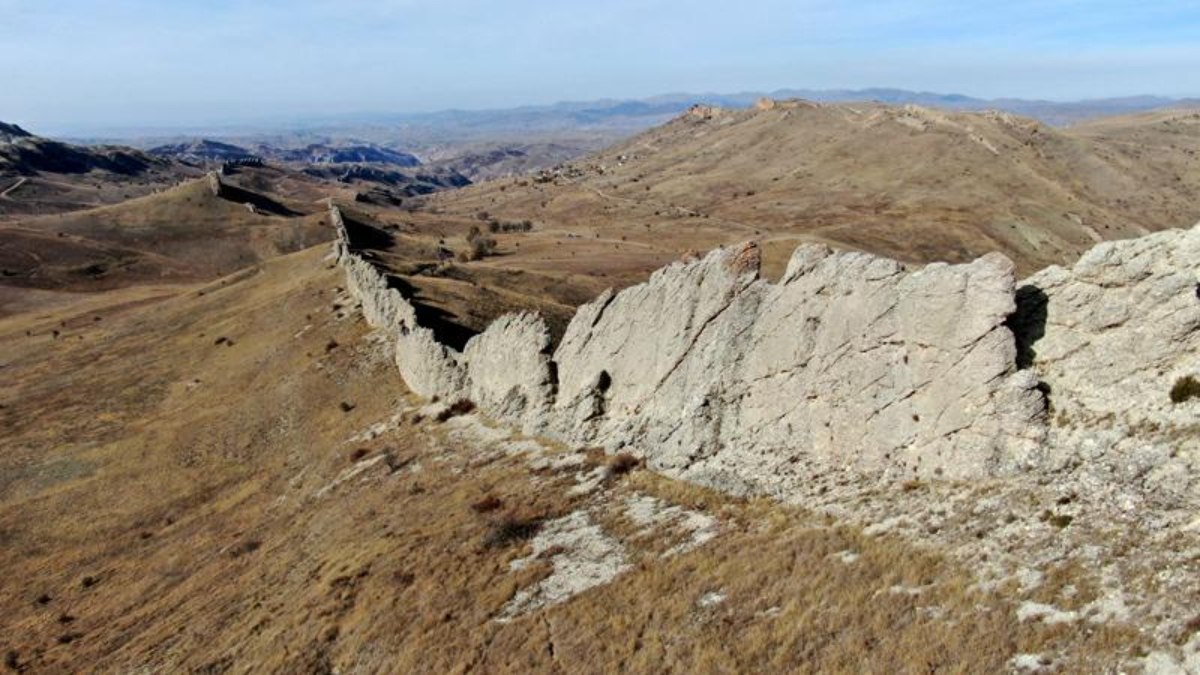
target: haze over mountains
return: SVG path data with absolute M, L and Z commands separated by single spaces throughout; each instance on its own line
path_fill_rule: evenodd
M 576 130 L 589 133 L 615 134 L 635 132 L 663 122 L 697 103 L 722 107 L 748 107 L 761 98 L 789 99 L 796 98 L 822 102 L 878 102 L 898 105 L 913 104 L 956 110 L 1001 110 L 1035 118 L 1057 127 L 1092 118 L 1174 107 L 1200 106 L 1200 99 L 1145 95 L 1070 101 L 1057 101 L 1017 98 L 984 99 L 964 95 L 886 88 L 816 90 L 785 88 L 775 90 L 728 93 L 673 93 L 638 99 L 602 99 L 587 101 L 571 101 L 502 109 L 454 110 L 414 113 L 367 112 L 288 120 L 264 119 L 237 124 L 228 123 L 180 128 L 133 126 L 118 128 L 90 128 L 86 126 L 53 130 L 58 135 L 85 141 L 115 140 L 124 142 L 185 136 L 213 136 L 221 138 L 249 138 L 277 134 L 283 129 L 295 133 L 336 135 L 356 132 L 369 140 L 380 140 L 374 136 L 400 130 L 416 144 L 455 141 L 529 140 L 542 133 Z

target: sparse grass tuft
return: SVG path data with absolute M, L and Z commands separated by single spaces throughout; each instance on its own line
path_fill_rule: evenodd
M 641 460 L 635 456 L 629 453 L 619 453 L 611 458 L 608 463 L 608 472 L 609 476 L 619 476 L 627 474 L 636 468 L 641 465 Z
M 1056 514 L 1046 509 L 1041 515 L 1041 520 L 1051 525 L 1060 529 L 1065 528 L 1073 522 L 1073 516 L 1062 514 Z

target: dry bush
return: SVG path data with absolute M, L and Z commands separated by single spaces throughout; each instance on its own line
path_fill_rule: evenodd
M 459 255 L 461 261 L 465 256 L 465 261 L 481 260 L 483 258 L 494 254 L 498 243 L 493 239 L 483 234 L 478 227 L 472 226 L 466 237 L 468 246 L 467 250 Z
M 1178 379 L 1173 386 L 1170 392 L 1170 399 L 1173 403 L 1178 404 L 1193 399 L 1200 399 L 1200 381 L 1190 375 Z
M 608 474 L 611 476 L 619 476 L 627 474 L 637 467 L 641 465 L 641 460 L 635 456 L 629 453 L 619 453 L 611 458 L 608 463 Z
M 444 422 L 454 417 L 467 414 L 473 411 L 476 407 L 474 403 L 468 399 L 460 399 L 437 414 L 435 418 L 437 422 Z
M 480 500 L 471 504 L 470 507 L 475 513 L 486 513 L 494 511 L 503 506 L 503 501 L 493 495 L 488 495 Z
M 490 522 L 483 543 L 486 548 L 503 548 L 533 538 L 540 530 L 543 522 L 542 518 L 523 514 L 516 511 L 511 511 Z

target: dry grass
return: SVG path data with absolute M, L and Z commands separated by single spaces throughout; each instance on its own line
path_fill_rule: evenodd
M 786 110 L 730 112 L 709 123 L 683 118 L 574 163 L 582 173 L 543 181 L 519 177 L 493 181 L 427 198 L 424 210 L 403 216 L 415 236 L 464 237 L 483 210 L 499 220 L 535 220 L 539 227 L 529 234 L 496 234 L 499 255 L 469 266 L 554 274 L 569 282 L 584 276 L 619 287 L 636 281 L 687 251 L 753 239 L 762 240 L 766 274 L 779 275 L 797 243 L 816 242 L 885 254 L 907 261 L 966 260 L 997 249 L 1015 259 L 1022 274 L 1076 257 L 1095 240 L 1137 236 L 1143 228 L 1190 226 L 1200 219 L 1195 197 L 1200 179 L 1192 154 L 1200 150 L 1200 122 L 1188 115 L 1117 119 L 1076 129 L 1053 129 L 1029 120 L 995 117 L 985 113 L 913 114 L 873 103 Z
M 385 348 L 364 339 L 365 327 L 357 320 L 339 321 L 327 306 L 339 274 L 319 266 L 325 247 L 267 263 L 261 272 L 198 295 L 193 287 L 162 298 L 140 288 L 73 300 L 43 312 L 0 319 L 0 343 L 7 361 L 0 460 L 0 564 L 11 583 L 0 596 L 0 647 L 8 662 L 35 672 L 106 670 L 305 672 L 755 671 L 996 672 L 1018 651 L 1055 652 L 1076 670 L 1092 670 L 1137 646 L 1137 636 L 1117 630 L 1016 624 L 1012 598 L 974 590 L 967 570 L 894 539 L 880 539 L 762 500 L 735 499 L 638 470 L 610 483 L 595 519 L 626 544 L 632 572 L 568 601 L 501 624 L 494 620 L 518 591 L 544 578 L 566 551 L 553 549 L 518 572 L 509 569 L 538 523 L 556 520 L 590 503 L 567 494 L 572 474 L 535 472 L 518 456 L 481 463 L 439 423 L 414 419 L 371 441 L 346 440 L 410 404 Z M 720 536 L 702 548 L 663 559 L 656 542 L 637 540 L 617 516 L 624 496 L 636 492 L 720 518 Z M 1091 595 L 1078 570 L 1065 570 L 1047 586 L 1077 585 L 1082 596 Z M 700 608 L 698 598 L 718 590 L 726 599 Z M 835 558 L 848 549 L 861 555 L 852 565 Z M 218 334 L 235 340 L 235 349 L 212 344 Z M 49 328 L 63 329 L 66 340 L 53 341 Z M 358 405 L 344 414 L 337 405 L 346 399 Z

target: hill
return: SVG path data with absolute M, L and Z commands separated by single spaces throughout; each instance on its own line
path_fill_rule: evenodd
M 1087 672 L 1132 659 L 1148 642 L 1145 634 L 1119 620 L 1070 623 L 1021 617 L 1052 602 L 1075 617 L 1104 597 L 1090 568 L 1050 562 L 1036 584 L 976 585 L 968 565 L 895 536 L 882 536 L 836 518 L 762 500 L 729 497 L 583 452 L 509 433 L 472 414 L 456 416 L 415 402 L 396 374 L 390 343 L 370 335 L 323 246 L 266 262 L 251 272 L 205 285 L 136 287 L 66 300 L 33 313 L 0 319 L 6 386 L 0 396 L 0 561 L 10 580 L 0 598 L 0 644 L 9 667 L 27 672 L 109 670 L 294 672 L 660 670 L 682 671 L 1005 671 L 1017 655 Z M 978 529 L 1001 551 L 1020 530 L 1061 538 L 1062 531 L 1038 520 L 1039 502 L 1015 500 L 1005 516 L 931 515 L 959 502 L 933 484 L 903 489 L 904 500 L 930 500 L 929 519 L 973 542 Z M 862 503 L 886 504 L 895 494 L 863 494 Z
M 103 204 L 114 203 L 153 192 L 198 174 L 183 167 L 135 149 L 119 146 L 77 146 L 36 136 L 15 125 L 0 123 L 0 219 L 13 215 L 60 213 Z
M 519 252 L 501 242 L 504 256 L 491 264 L 503 267 L 578 269 L 593 262 L 595 272 L 644 274 L 683 253 L 747 239 L 762 240 L 768 273 L 779 273 L 786 254 L 800 241 L 816 241 L 883 254 L 917 264 L 937 260 L 963 261 L 997 250 L 1014 259 L 1022 273 L 1071 260 L 1097 242 L 1195 222 L 1200 218 L 1200 115 L 1189 111 L 1119 119 L 1063 130 L 1004 113 L 951 113 L 911 106 L 828 104 L 766 101 L 747 111 L 698 106 L 672 121 L 607 150 L 532 177 L 494 181 L 430 198 L 418 221 L 432 227 L 465 229 L 477 218 L 534 222 L 534 236 L 522 235 Z
M 421 164 L 420 160 L 411 154 L 369 144 L 311 144 L 302 148 L 277 148 L 266 145 L 259 145 L 258 150 L 263 156 L 279 161 L 306 164 L 357 164 L 362 163 L 386 165 L 401 167 L 415 167 Z
M 206 139 L 198 139 L 193 141 L 156 146 L 147 151 L 152 155 L 196 163 L 219 162 L 252 159 L 257 156 L 244 148 L 234 145 Z
M 319 205 L 269 196 L 226 181 L 216 195 L 209 179 L 197 179 L 168 190 L 118 204 L 64 214 L 23 219 L 0 226 L 0 284 L 30 288 L 91 291 L 144 283 L 197 281 L 229 274 L 280 254 L 305 248 L 332 236 Z

